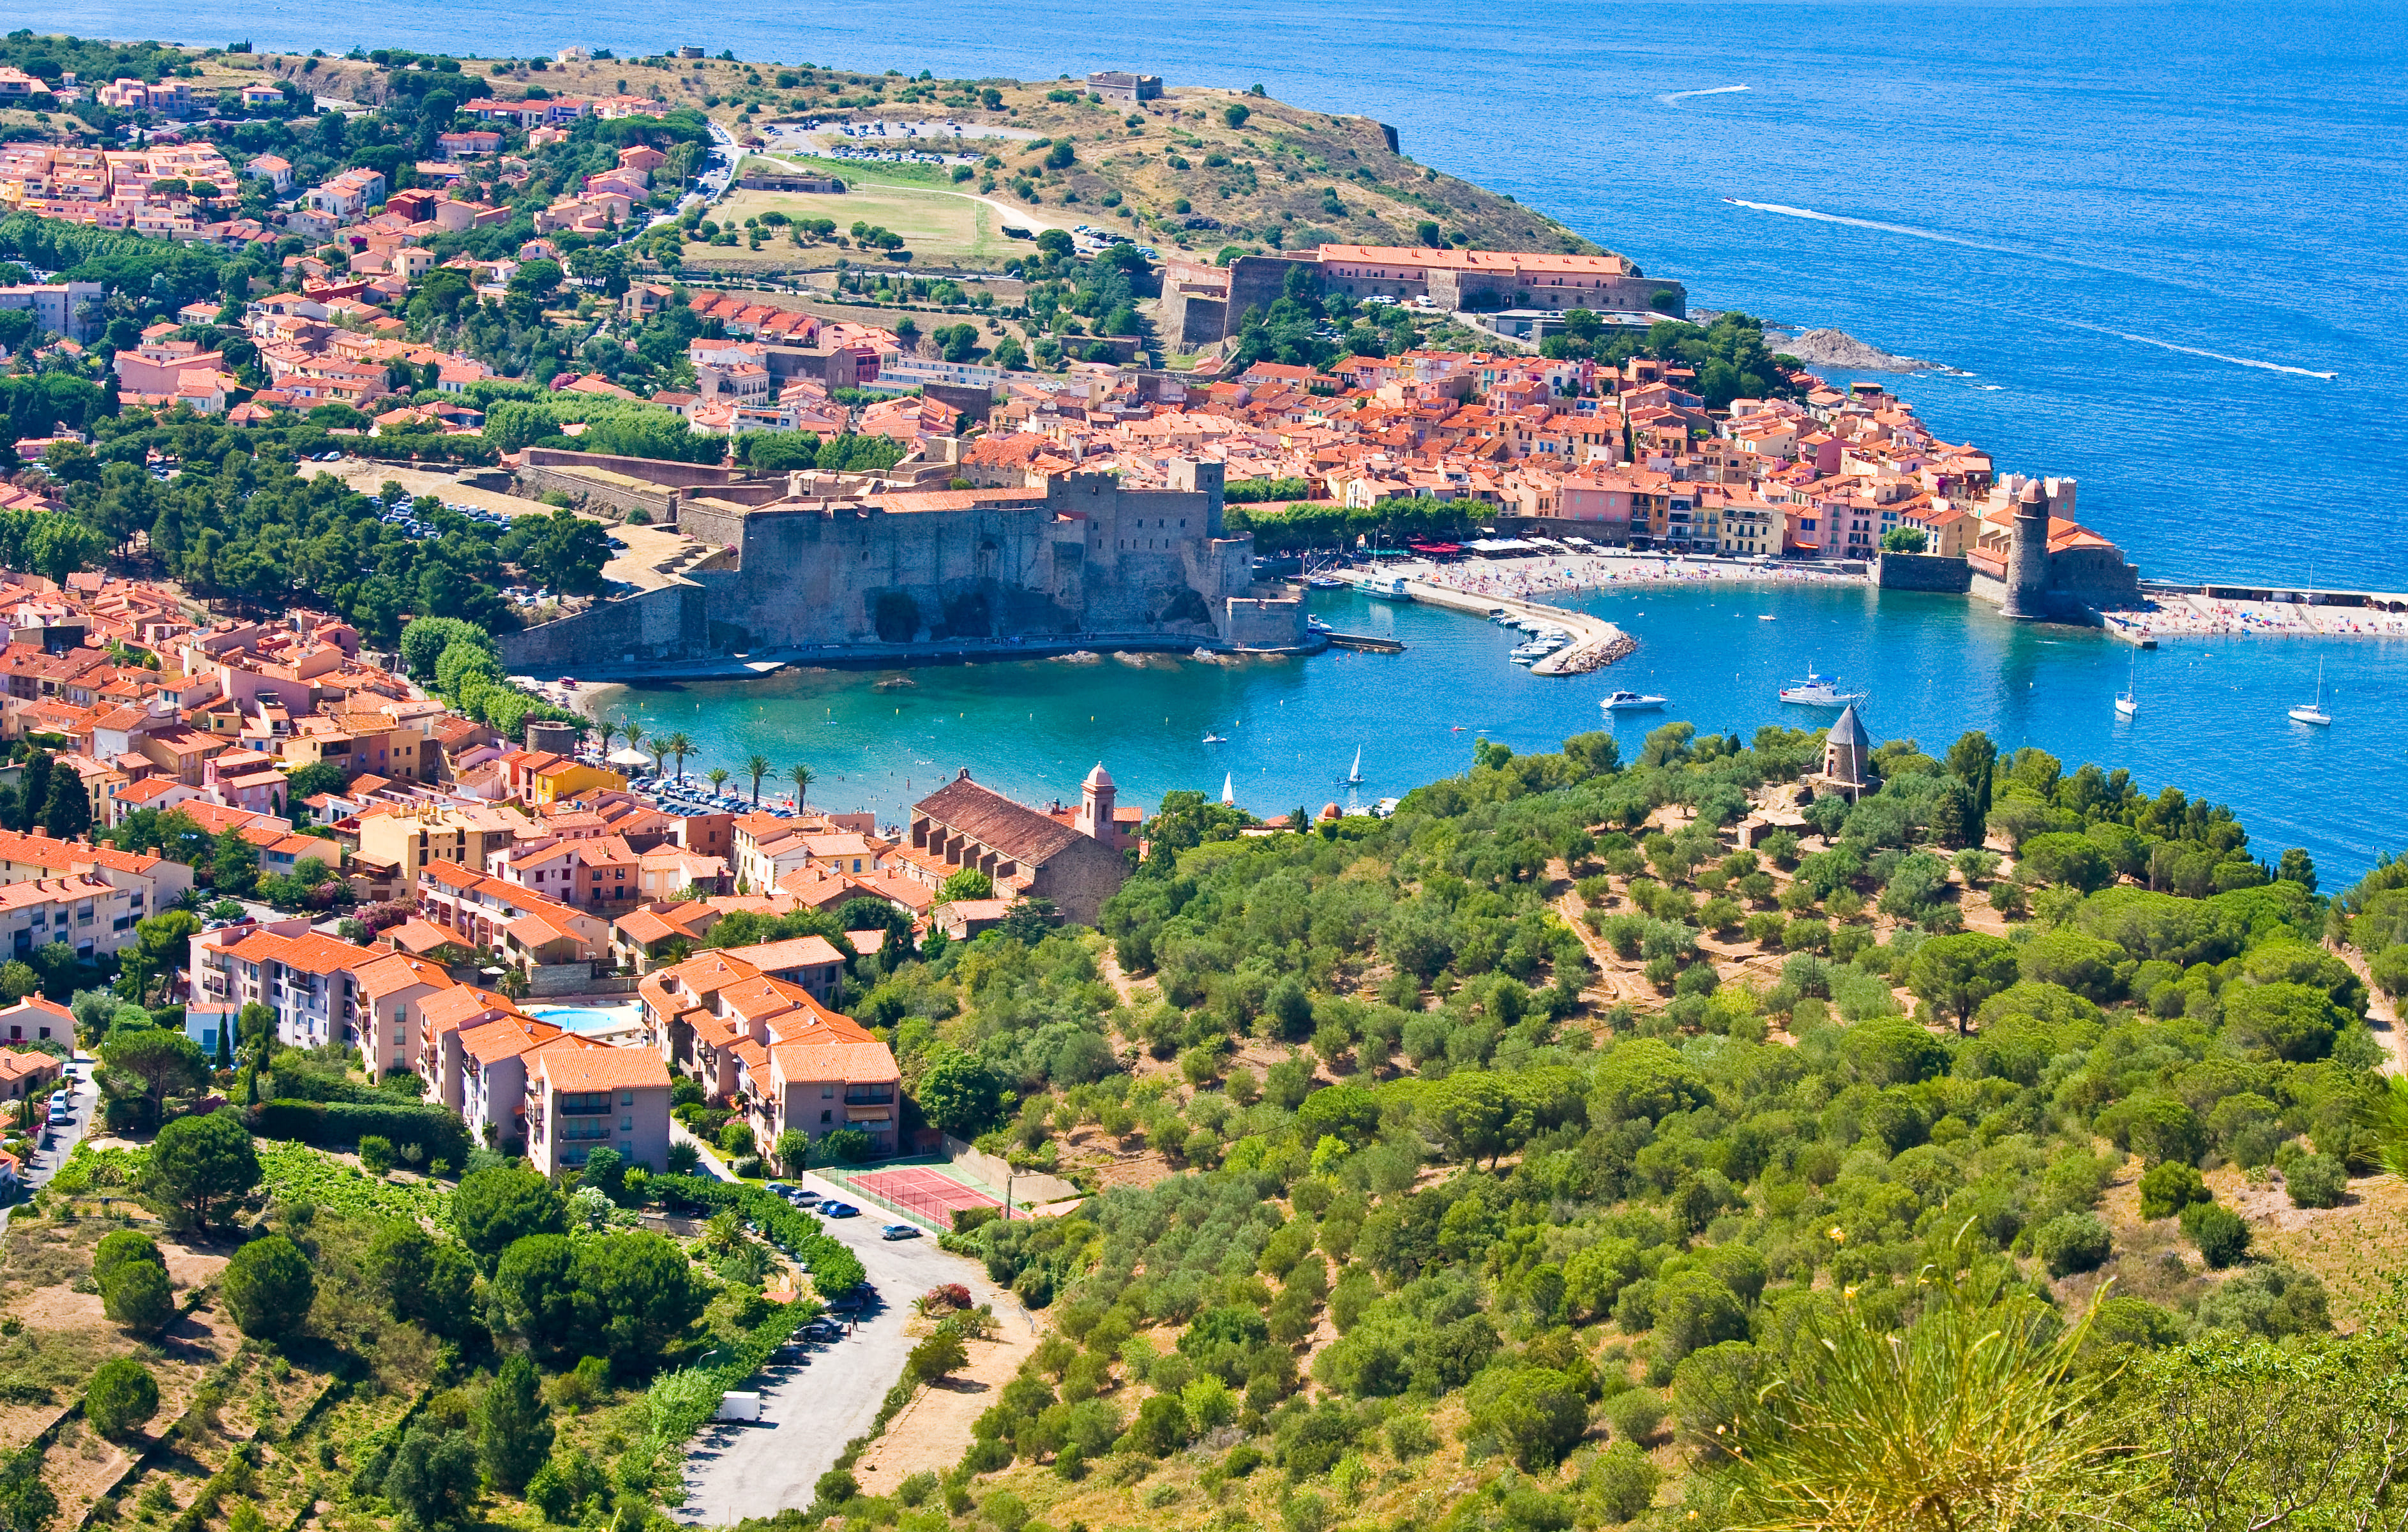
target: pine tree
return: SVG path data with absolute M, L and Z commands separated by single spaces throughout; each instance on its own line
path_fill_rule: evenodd
M 523 1353 L 504 1362 L 480 1407 L 478 1425 L 479 1459 L 493 1485 L 512 1494 L 518 1494 L 548 1458 L 555 1434 L 549 1408 L 539 1396 L 536 1368 Z
M 70 768 L 50 771 L 41 825 L 50 836 L 59 839 L 74 839 L 83 835 L 92 825 L 91 800 L 79 774 Z
M 30 831 L 36 828 L 47 802 L 51 770 L 51 759 L 49 753 L 38 749 L 31 752 L 22 765 L 20 781 L 21 798 L 8 827 L 20 831 Z

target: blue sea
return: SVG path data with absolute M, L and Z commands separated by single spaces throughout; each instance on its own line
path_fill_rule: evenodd
M 1419 1 L 1053 0 L 789 8 L 633 3 L 595 11 L 552 0 L 472 11 L 423 0 L 337 6 L 194 0 L 174 9 L 95 0 L 30 7 L 14 24 L 97 36 L 341 50 L 354 44 L 538 55 L 575 41 L 633 54 L 692 43 L 748 59 L 1022 79 L 1127 67 L 1388 122 L 1421 162 L 1510 193 L 1688 287 L 1694 303 L 1851 335 L 1972 373 L 1896 379 L 1938 433 L 1988 448 L 2001 468 L 2077 479 L 2080 518 L 2120 543 L 2146 573 L 2408 591 L 2408 416 L 2394 386 L 2408 323 L 2408 4 L 1925 5 L 1810 0 Z M 2112 733 L 2108 705 L 2129 652 L 2087 634 L 2010 635 L 1948 603 L 1881 602 L 1877 612 L 1817 608 L 1732 634 L 1699 596 L 1640 625 L 1642 666 L 1698 652 L 1771 675 L 1818 657 L 1877 674 L 1874 732 L 1945 739 L 1968 723 L 2232 801 L 2268 847 L 2301 843 L 2338 873 L 2408 844 L 2408 645 L 2217 639 L 2141 657 L 2144 714 L 2129 737 Z M 1384 733 L 1383 792 L 1460 765 L 1453 713 L 1487 711 L 1519 740 L 1588 726 L 1594 701 L 1494 666 L 1440 667 L 1438 629 L 1376 683 L 1367 659 L 1300 666 L 1326 751 Z M 1220 783 L 1221 765 L 1163 753 L 1204 721 L 1180 715 L 1197 685 L 1166 673 L 1148 700 L 1125 696 L 1095 736 L 987 735 L 953 752 L 1033 790 L 1075 791 L 1074 758 L 1111 754 L 1136 795 Z M 831 742 L 817 708 L 714 701 L 728 736 L 773 729 L 796 750 Z M 2320 655 L 2342 723 L 2298 739 L 2282 709 L 2310 690 Z M 1326 783 L 1326 761 L 1284 775 L 1263 760 L 1265 808 L 1283 810 Z M 1766 723 L 1782 711 L 1766 692 L 1723 689 L 1706 725 Z M 922 674 L 930 691 L 970 682 L 1007 713 L 1017 676 L 984 668 Z M 862 738 L 856 785 L 869 788 L 878 739 Z M 1088 714 L 1066 694 L 1048 725 Z M 1385 715 L 1356 725 L 1341 695 Z

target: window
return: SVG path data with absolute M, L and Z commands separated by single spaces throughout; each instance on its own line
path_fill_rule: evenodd
M 824 1124 L 832 1123 L 833 1119 L 832 1110 L 823 1110 L 821 1122 Z

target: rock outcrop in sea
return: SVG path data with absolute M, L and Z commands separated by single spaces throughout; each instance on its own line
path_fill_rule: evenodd
M 1940 365 L 1928 361 L 1887 353 L 1840 330 L 1822 327 L 1782 338 L 1768 333 L 1767 346 L 1778 354 L 1791 355 L 1808 365 L 1853 371 L 1909 373 L 1933 369 Z

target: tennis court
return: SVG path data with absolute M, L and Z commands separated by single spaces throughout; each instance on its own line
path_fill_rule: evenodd
M 958 1209 L 1002 1206 L 997 1198 L 926 1167 L 910 1167 L 882 1171 L 853 1174 L 847 1178 L 848 1185 L 925 1220 L 941 1229 L 952 1227 L 952 1213 Z

